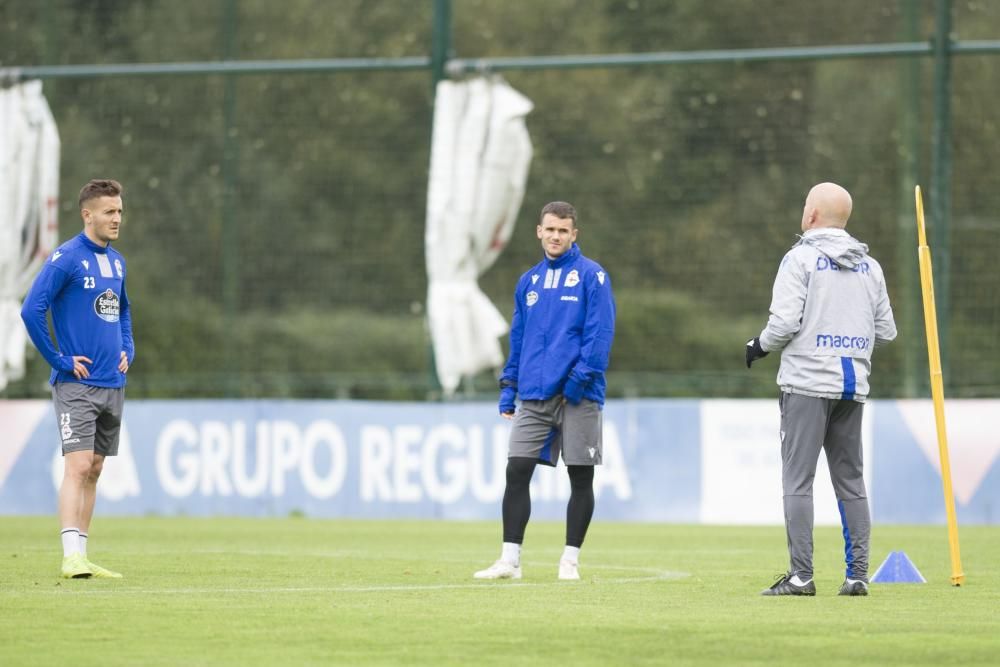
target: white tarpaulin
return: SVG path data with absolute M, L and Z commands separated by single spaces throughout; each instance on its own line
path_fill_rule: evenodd
M 437 88 L 432 142 L 425 241 L 428 278 L 428 314 L 438 378 L 446 394 L 452 394 L 464 377 L 504 364 L 499 338 L 508 331 L 507 322 L 477 284 L 478 277 L 490 267 L 508 243 L 522 200 L 533 148 L 523 119 L 533 109 L 532 102 L 496 77 L 485 77 L 461 82 L 441 81 Z
M 20 317 L 20 303 L 38 269 L 53 250 L 58 240 L 57 214 L 60 142 L 54 119 L 43 95 L 41 81 L 32 81 L 0 89 L 0 391 L 11 381 L 23 377 L 27 335 Z

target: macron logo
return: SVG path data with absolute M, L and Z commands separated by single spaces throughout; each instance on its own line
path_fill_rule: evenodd
M 62 254 L 61 251 L 56 250 L 53 254 L 51 260 L 53 262 L 57 260 Z

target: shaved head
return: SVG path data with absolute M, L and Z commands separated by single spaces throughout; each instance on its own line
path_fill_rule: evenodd
M 852 211 L 852 199 L 847 190 L 839 185 L 829 182 L 825 182 L 816 185 L 811 189 L 807 196 L 803 212 L 802 230 L 828 227 L 845 228 Z

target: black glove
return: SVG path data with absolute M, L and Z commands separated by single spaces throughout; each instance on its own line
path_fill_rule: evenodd
M 751 368 L 752 362 L 768 355 L 770 353 L 763 350 L 760 344 L 759 337 L 755 337 L 746 342 L 746 362 L 747 368 Z
M 501 379 L 499 382 L 500 391 L 499 408 L 499 414 L 513 414 L 515 411 L 515 400 L 517 392 L 517 386 L 515 381 L 505 379 Z

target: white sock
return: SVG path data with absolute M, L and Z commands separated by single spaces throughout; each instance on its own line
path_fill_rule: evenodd
M 578 547 L 573 547 L 566 545 L 561 559 L 575 564 L 578 564 L 580 548 Z
M 504 542 L 502 546 L 501 560 L 515 565 L 515 566 L 519 565 L 520 560 L 521 544 Z
M 87 555 L 87 548 L 88 534 L 80 532 L 79 535 L 80 552 L 85 558 Z
M 812 581 L 812 579 L 804 580 L 796 574 L 790 578 L 790 582 L 796 586 L 803 586 Z
M 64 557 L 79 553 L 81 552 L 79 534 L 79 529 L 74 527 L 66 528 L 61 531 L 61 537 L 64 554 Z

